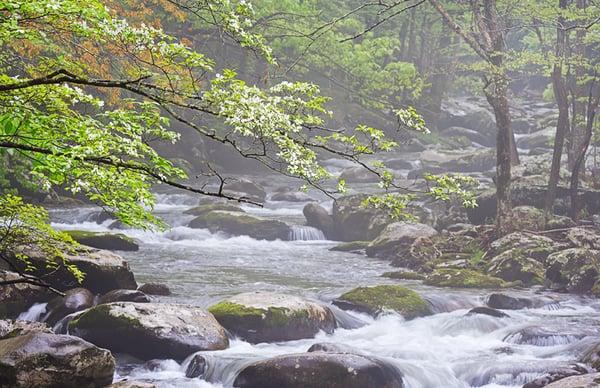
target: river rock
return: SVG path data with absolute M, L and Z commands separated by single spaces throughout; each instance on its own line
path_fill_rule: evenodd
M 100 346 L 105 347 L 115 352 L 127 353 L 142 359 L 164 358 L 182 359 L 195 352 L 205 350 L 218 350 L 225 349 L 229 343 L 225 331 L 210 313 L 200 308 L 173 304 L 118 302 L 107 304 L 99 305 L 84 312 L 69 323 L 69 332 Z
M 441 133 L 441 135 L 446 138 L 453 137 L 463 137 L 469 139 L 470 142 L 475 143 L 488 147 L 495 147 L 496 141 L 495 136 L 486 136 L 476 130 L 459 127 L 451 127 L 444 129 Z
M 372 240 L 378 236 L 385 227 L 391 220 L 384 210 L 361 206 L 362 202 L 369 196 L 360 194 L 339 198 L 334 203 L 332 216 L 334 223 L 337 238 L 342 241 L 359 241 Z
M 410 246 L 416 239 L 432 237 L 438 234 L 436 230 L 429 226 L 424 224 L 408 222 L 395 222 L 386 226 L 379 236 L 369 244 L 366 250 L 367 256 L 388 257 L 393 256 Z
M 134 276 L 125 260 L 120 256 L 112 252 L 93 248 L 80 247 L 73 253 L 65 253 L 68 263 L 74 265 L 86 275 L 80 285 L 63 263 L 59 259 L 58 269 L 47 268 L 45 255 L 35 249 L 29 250 L 25 252 L 36 269 L 33 274 L 37 276 L 44 276 L 44 280 L 52 286 L 62 291 L 68 290 L 77 286 L 85 288 L 94 293 L 105 293 L 114 289 L 136 289 L 137 287 Z
M 199 354 L 195 354 L 189 361 L 186 368 L 185 375 L 188 378 L 198 378 L 203 377 L 206 371 L 207 365 L 207 361 L 205 357 Z
M 548 256 L 546 266 L 546 278 L 559 288 L 563 288 L 569 292 L 576 293 L 587 293 L 591 291 L 598 278 L 598 270 L 600 267 L 600 251 L 583 248 L 572 248 L 557 252 Z
M 530 308 L 538 308 L 549 305 L 556 305 L 559 301 L 546 297 L 521 297 L 513 296 L 501 293 L 494 293 L 489 296 L 486 302 L 487 306 L 498 309 L 511 310 L 516 310 Z
M 508 285 L 501 279 L 481 273 L 470 269 L 440 268 L 427 275 L 424 281 L 425 284 L 433 286 L 442 287 L 467 288 L 498 288 L 505 287 Z
M 32 332 L 38 332 L 53 333 L 49 326 L 42 322 L 33 322 L 18 320 L 0 320 L 0 339 L 12 338 L 17 336 L 26 334 Z
M 289 191 L 281 192 L 274 193 L 269 200 L 273 201 L 294 202 L 308 202 L 313 200 L 309 195 L 303 192 L 299 191 L 293 191 Z
M 545 386 L 545 388 L 595 388 L 600 387 L 600 373 L 592 373 L 579 376 L 573 376 L 562 379 Z
M 295 296 L 262 292 L 240 294 L 223 301 L 209 308 L 209 310 L 222 325 L 233 334 L 249 342 L 254 343 L 284 341 L 314 337 L 320 330 L 331 334 L 336 326 L 336 320 L 330 309 L 312 301 Z
M 115 302 L 125 302 L 148 303 L 152 301 L 146 294 L 141 291 L 137 290 L 120 290 L 113 290 L 101 296 L 98 301 L 98 304 L 103 304 Z
M 545 261 L 548 255 L 555 251 L 555 244 L 553 240 L 547 237 L 529 233 L 517 231 L 504 236 L 494 241 L 490 245 L 491 254 L 498 255 L 511 249 L 516 249 L 524 254 L 541 262 Z
M 184 214 L 197 216 L 195 217 L 201 216 L 212 211 L 221 210 L 219 211 L 245 212 L 241 207 L 235 204 L 224 202 L 216 202 L 212 203 L 205 203 L 195 207 L 189 209 L 183 212 Z
M 221 232 L 235 236 L 240 236 L 245 235 L 260 240 L 285 240 L 289 239 L 290 227 L 285 223 L 277 220 L 265 219 L 239 212 L 221 211 L 212 211 L 194 219 L 189 223 L 189 227 L 194 228 L 204 228 L 209 229 L 212 233 Z
M 347 345 L 334 343 L 324 342 L 316 343 L 310 346 L 307 352 L 311 353 L 312 352 L 318 352 L 337 353 L 339 354 L 344 353 L 356 354 L 361 352 L 360 351 Z
M 364 253 L 365 250 L 370 243 L 370 241 L 353 241 L 349 242 L 346 242 L 339 244 L 334 247 L 330 248 L 330 251 L 346 252 L 355 253 Z
M 545 276 L 545 268 L 541 263 L 533 258 L 529 257 L 521 250 L 517 248 L 513 248 L 503 252 L 490 260 L 487 269 L 487 273 L 492 276 L 508 281 L 521 281 L 524 285 L 542 284 Z
M 563 345 L 571 343 L 586 337 L 589 333 L 570 332 L 562 329 L 556 331 L 551 329 L 538 326 L 529 326 L 507 335 L 503 340 L 506 342 L 516 344 L 522 344 L 538 346 L 550 346 Z
M 339 178 L 347 183 L 376 183 L 380 181 L 379 176 L 362 167 L 354 167 L 343 170 Z
M 600 343 L 596 341 L 596 343 L 592 345 L 587 349 L 586 349 L 581 358 L 580 361 L 592 367 L 598 371 L 600 368 Z
M 44 319 L 48 324 L 53 325 L 59 321 L 62 318 L 72 313 L 86 309 L 94 305 L 95 296 L 88 290 L 84 288 L 77 288 L 66 291 L 64 296 L 58 296 L 49 302 L 46 308 L 48 312 Z
M 252 200 L 258 202 L 264 202 L 266 198 L 266 192 L 263 187 L 249 180 L 245 179 L 239 179 L 237 180 L 228 182 L 224 185 L 223 189 L 225 193 L 232 196 L 241 197 Z
M 168 286 L 164 284 L 151 282 L 150 283 L 146 283 L 138 288 L 138 290 L 148 295 L 153 295 L 166 296 L 171 295 L 171 292 Z
M 387 311 L 392 311 L 402 315 L 406 319 L 411 319 L 432 314 L 429 304 L 417 293 L 407 288 L 397 285 L 380 285 L 371 287 L 360 287 L 345 293 L 332 302 L 337 306 L 343 309 L 352 310 L 363 312 L 373 315 L 378 315 Z
M 147 382 L 138 381 L 134 381 L 125 379 L 126 380 L 119 381 L 112 384 L 107 387 L 108 388 L 159 388 L 155 384 Z
M 99 348 L 77 337 L 38 332 L 29 333 L 0 341 L 0 387 L 21 387 L 25 388 L 36 387 L 104 387 L 112 383 L 115 366 L 115 361 L 110 352 Z
M 119 233 L 105 233 L 85 231 L 66 231 L 72 238 L 74 240 L 81 244 L 94 248 L 110 250 L 135 251 L 139 250 L 139 246 L 134 239 Z
M 572 365 L 555 369 L 536 379 L 522 386 L 522 388 L 539 388 L 546 387 L 550 384 L 555 382 L 572 376 L 576 376 L 589 373 L 589 370 L 582 365 L 578 364 L 574 364 Z
M 26 283 L 16 283 L 7 285 L 0 286 L 0 319 L 9 318 L 15 318 L 21 313 L 26 310 L 35 303 L 47 302 L 56 295 L 46 288 L 33 285 Z M 17 280 L 21 278 L 18 273 L 0 270 L 0 281 L 6 281 Z
M 505 313 L 490 307 L 480 306 L 482 307 L 477 307 L 473 308 L 466 314 L 467 316 L 472 315 L 486 315 L 498 318 L 504 318 L 509 317 L 509 315 Z
M 517 147 L 527 149 L 540 148 L 545 148 L 547 149 L 552 147 L 552 143 L 555 132 L 555 128 L 549 128 L 542 130 L 538 131 L 531 134 L 521 136 L 517 141 Z
M 240 388 L 315 388 L 319 387 L 336 388 L 400 388 L 404 386 L 401 372 L 395 367 L 374 357 L 344 353 L 312 352 L 314 353 L 289 354 L 255 362 L 245 367 L 235 379 L 234 386 Z
M 303 209 L 303 213 L 306 219 L 308 226 L 311 226 L 323 231 L 323 232 L 327 238 L 331 239 L 335 238 L 335 229 L 333 217 L 329 214 L 325 208 L 320 205 L 316 203 L 310 203 L 305 205 Z

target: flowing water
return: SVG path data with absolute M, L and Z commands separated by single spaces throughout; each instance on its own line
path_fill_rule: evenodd
M 424 295 L 437 313 L 431 316 L 407 321 L 396 315 L 386 315 L 376 319 L 360 314 L 333 309 L 342 327 L 330 335 L 322 333 L 311 339 L 278 343 L 252 345 L 235 338 L 227 350 L 202 353 L 208 356 L 207 381 L 184 378 L 187 360 L 180 364 L 171 359 L 145 364 L 124 356 L 118 356 L 117 378 L 127 377 L 160 381 L 160 387 L 230 387 L 238 371 L 250 361 L 287 353 L 304 352 L 315 342 L 332 342 L 350 346 L 364 353 L 376 355 L 397 365 L 403 371 L 406 386 L 410 388 L 445 387 L 519 387 L 548 371 L 567 366 L 577 360 L 580 352 L 598 336 L 600 325 L 600 305 L 595 300 L 568 295 L 550 295 L 559 301 L 543 308 L 507 312 L 511 317 L 501 319 L 483 315 L 464 315 L 471 307 L 483 305 L 487 292 L 441 289 L 423 286 L 417 282 L 401 282 Z M 262 209 L 247 207 L 248 212 L 294 224 L 292 241 L 259 241 L 246 237 L 229 237 L 185 226 L 193 217 L 182 212 L 198 203 L 194 196 L 162 194 L 156 211 L 174 227 L 166 232 L 120 231 L 140 240 L 139 252 L 123 252 L 140 284 L 149 281 L 167 283 L 175 295 L 162 298 L 163 302 L 179 302 L 207 307 L 225 297 L 242 292 L 261 290 L 303 295 L 327 303 L 347 290 L 359 286 L 400 282 L 380 277 L 382 273 L 392 269 L 387 263 L 356 254 L 329 251 L 337 243 L 324 240 L 324 236 L 311 228 L 303 227 L 302 204 L 286 203 L 269 203 Z M 94 209 L 82 208 L 52 212 L 55 226 L 66 229 L 108 230 L 109 221 L 99 225 L 89 220 Z M 40 305 L 26 317 L 39 317 L 43 312 Z

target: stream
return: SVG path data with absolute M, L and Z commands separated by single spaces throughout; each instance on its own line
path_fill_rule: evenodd
M 393 314 L 374 319 L 366 315 L 332 308 L 342 327 L 330 335 L 320 333 L 313 339 L 253 345 L 235 338 L 227 350 L 201 353 L 208 355 L 208 370 L 204 380 L 184 378 L 188 359 L 181 364 L 171 360 L 144 363 L 123 355 L 117 355 L 118 365 L 115 379 L 129 377 L 138 380 L 151 380 L 160 387 L 230 387 L 238 371 L 251 361 L 282 354 L 304 352 L 315 342 L 329 342 L 351 346 L 364 353 L 376 355 L 397 365 L 404 375 L 405 385 L 410 388 L 443 387 L 519 387 L 549 371 L 565 367 L 576 361 L 582 349 L 600 333 L 600 304 L 596 300 L 572 295 L 544 294 L 556 298 L 557 302 L 538 309 L 507 311 L 509 318 L 497 318 L 485 315 L 465 315 L 470 308 L 483 305 L 488 292 L 479 290 L 466 291 L 422 286 L 420 282 L 391 280 L 380 275 L 393 269 L 387 262 L 356 254 L 329 251 L 338 243 L 324 240 L 321 233 L 311 228 L 300 227 L 304 221 L 302 210 L 304 203 L 267 202 L 264 208 L 243 206 L 247 212 L 300 225 L 292 231 L 296 241 L 259 241 L 246 237 L 229 238 L 200 229 L 192 229 L 185 226 L 193 217 L 182 212 L 198 204 L 198 198 L 180 194 L 159 194 L 156 214 L 173 226 L 169 231 L 155 232 L 124 229 L 118 231 L 140 240 L 139 252 L 120 252 L 130 264 L 139 285 L 149 281 L 166 283 L 174 295 L 158 299 L 164 302 L 191 304 L 206 307 L 226 297 L 242 292 L 261 290 L 300 295 L 328 303 L 342 293 L 358 286 L 381 284 L 402 284 L 419 292 L 431 303 L 435 315 L 407 321 Z M 111 221 L 100 224 L 88 221 L 95 208 L 52 210 L 53 227 L 106 232 Z M 519 331 L 526 328 L 543 334 L 531 338 L 522 336 Z M 533 291 L 511 291 L 514 295 L 531 296 Z M 40 315 L 40 306 L 28 313 Z M 332 203 L 323 201 L 325 207 L 330 208 Z

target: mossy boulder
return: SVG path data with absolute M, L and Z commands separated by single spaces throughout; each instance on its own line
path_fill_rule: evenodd
M 552 254 L 548 256 L 546 264 L 546 278 L 551 282 L 554 287 L 574 293 L 587 293 L 591 292 L 598 279 L 600 264 L 600 251 L 584 248 L 570 248 Z
M 336 320 L 330 309 L 316 302 L 295 296 L 262 292 L 254 292 L 237 295 L 210 307 L 209 310 L 222 325 L 233 334 L 249 342 L 254 343 L 283 341 L 314 337 L 320 330 L 331 334 L 336 327 Z
M 74 230 L 75 231 L 66 231 L 74 240 L 81 244 L 94 248 L 110 250 L 133 251 L 139 250 L 139 246 L 134 239 L 119 233 L 104 233 Z
M 586 248 L 591 249 L 600 250 L 600 232 L 596 229 L 580 227 L 575 227 L 569 229 L 566 234 L 565 237 L 571 246 L 577 248 Z
M 238 374 L 233 385 L 239 388 L 301 388 L 316 387 L 339 388 L 365 388 L 369 387 L 386 388 L 404 388 L 402 373 L 394 366 L 386 362 L 371 356 L 346 353 L 312 352 L 310 353 L 289 354 L 255 362 L 247 366 Z
M 0 286 L 0 319 L 10 318 L 15 318 L 35 303 L 47 302 L 52 299 L 55 295 L 46 288 L 24 283 L 16 283 Z M 14 272 L 0 271 L 0 281 L 11 281 L 20 279 L 20 275 Z
M 212 211 L 218 211 L 216 210 L 224 211 L 239 212 L 244 213 L 245 211 L 239 206 L 231 203 L 221 202 L 216 202 L 214 203 L 205 203 L 195 207 L 189 209 L 183 212 L 184 214 L 191 215 L 198 217 L 206 214 Z
M 373 257 L 388 258 L 388 259 L 400 254 L 408 248 L 416 240 L 420 238 L 431 238 L 439 233 L 430 226 L 424 224 L 411 222 L 395 222 L 386 226 L 379 236 L 369 244 L 366 250 L 367 255 Z
M 405 287 L 397 285 L 381 285 L 370 287 L 359 287 L 343 294 L 332 303 L 343 309 L 348 309 L 367 313 L 373 315 L 378 315 L 386 311 L 392 311 L 401 314 L 404 318 L 409 319 L 425 316 L 431 314 L 431 310 L 428 302 L 417 293 Z
M 504 236 L 494 241 L 490 245 L 490 253 L 493 255 L 498 255 L 508 250 L 515 249 L 527 256 L 533 258 L 538 261 L 544 262 L 549 254 L 553 253 L 556 249 L 554 241 L 547 237 L 534 234 L 517 231 Z
M 286 223 L 277 220 L 265 219 L 238 212 L 224 211 L 211 211 L 192 220 L 188 225 L 192 228 L 205 228 L 213 232 L 222 232 L 229 235 L 238 236 L 245 235 L 260 240 L 289 240 L 290 228 Z
M 95 346 L 77 337 L 40 332 L 29 332 L 25 334 L 6 339 L 0 341 L 0 387 L 26 388 L 35 387 L 104 387 L 111 384 L 115 368 L 115 360 L 109 351 Z
M 508 281 L 521 281 L 524 285 L 542 284 L 545 277 L 545 267 L 538 261 L 527 255 L 521 250 L 517 248 L 513 248 L 503 252 L 490 260 L 487 269 L 487 273 L 492 276 Z
M 362 206 L 362 202 L 369 196 L 360 194 L 343 197 L 338 199 L 334 203 L 332 216 L 333 218 L 335 231 L 337 238 L 342 241 L 357 241 L 372 240 L 378 236 L 385 227 L 391 220 L 386 212 L 379 209 L 369 208 Z
M 469 269 L 460 269 L 447 268 L 443 269 L 437 269 L 426 276 L 424 283 L 428 285 L 440 287 L 469 288 L 498 288 L 505 287 L 509 285 L 503 280 L 499 278 L 487 275 L 477 271 Z
M 320 205 L 316 203 L 309 203 L 303 207 L 303 215 L 305 216 L 307 225 L 314 227 L 320 230 L 324 233 L 327 238 L 331 239 L 335 239 L 336 237 L 335 229 L 334 225 L 334 221 L 332 217 L 325 208 Z
M 99 346 L 107 348 L 114 352 L 130 354 L 141 359 L 170 358 L 181 360 L 194 352 L 206 350 L 218 350 L 225 349 L 229 343 L 225 331 L 210 313 L 200 308 L 174 304 L 117 302 L 97 306 L 87 310 L 70 322 L 68 327 L 71 334 L 78 336 Z
M 355 252 L 353 253 L 364 251 L 366 248 L 370 243 L 370 241 L 350 241 L 352 242 L 348 242 L 342 243 L 330 249 L 331 251 L 348 252 Z

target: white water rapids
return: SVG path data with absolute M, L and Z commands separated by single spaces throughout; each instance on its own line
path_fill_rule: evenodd
M 410 388 L 447 387 L 519 387 L 551 370 L 567 366 L 576 361 L 582 348 L 598 335 L 600 326 L 600 304 L 594 300 L 570 295 L 554 295 L 561 303 L 538 309 L 507 311 L 509 318 L 496 318 L 485 315 L 465 315 L 470 308 L 483 305 L 488 292 L 442 289 L 423 286 L 417 282 L 392 280 L 380 277 L 383 272 L 394 270 L 385 262 L 354 254 L 328 251 L 337 243 L 316 238 L 310 229 L 296 228 L 302 241 L 257 241 L 247 237 L 228 237 L 184 226 L 194 217 L 183 215 L 183 211 L 197 204 L 195 198 L 182 195 L 161 195 L 157 213 L 173 226 L 171 230 L 160 232 L 120 230 L 140 241 L 140 251 L 122 253 L 130 264 L 139 284 L 149 281 L 166 283 L 175 294 L 171 297 L 162 297 L 161 301 L 187 303 L 206 307 L 225 297 L 242 292 L 261 290 L 297 294 L 319 299 L 327 303 L 349 289 L 367 285 L 401 283 L 421 293 L 431 303 L 436 315 L 407 321 L 396 315 L 387 315 L 376 319 L 357 313 L 345 313 L 335 309 L 336 314 L 348 329 L 340 328 L 330 335 L 322 333 L 311 339 L 288 342 L 252 345 L 240 340 L 233 340 L 227 350 L 209 352 L 207 381 L 185 378 L 186 364 L 168 360 L 144 364 L 123 356 L 118 357 L 117 378 L 128 377 L 138 380 L 150 380 L 162 387 L 230 387 L 238 371 L 247 363 L 258 359 L 289 353 L 304 352 L 315 342 L 332 342 L 350 346 L 364 353 L 376 355 L 397 365 L 405 376 L 405 385 Z M 110 221 L 100 224 L 88 221 L 92 208 L 52 211 L 54 225 L 61 228 L 107 231 Z M 268 203 L 264 209 L 245 208 L 248 212 L 280 219 L 296 225 L 303 224 L 302 204 L 282 203 Z M 524 338 L 519 332 L 527 327 L 550 334 Z M 42 309 L 28 312 L 32 315 L 40 315 Z M 523 296 L 532 295 L 527 291 L 522 291 Z

